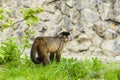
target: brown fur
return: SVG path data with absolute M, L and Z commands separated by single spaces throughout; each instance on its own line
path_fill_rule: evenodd
M 42 64 L 45 65 L 49 63 L 49 59 L 52 60 L 54 59 L 54 55 L 56 55 L 56 61 L 59 62 L 60 60 L 62 51 L 65 43 L 73 38 L 69 37 L 70 35 L 70 33 L 68 32 L 62 32 L 56 36 L 52 37 L 53 36 L 39 37 L 38 37 L 35 39 L 31 49 L 31 54 L 30 54 L 32 61 L 36 64 L 44 63 Z M 36 57 L 36 53 L 38 56 L 39 57 Z M 50 53 L 50 56 L 47 54 Z

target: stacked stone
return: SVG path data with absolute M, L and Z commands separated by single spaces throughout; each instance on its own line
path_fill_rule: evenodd
M 54 35 L 61 30 L 65 30 L 70 31 L 73 35 L 74 38 L 73 41 L 68 44 L 67 45 L 65 51 L 68 55 L 72 53 L 75 54 L 79 55 L 80 54 L 90 56 L 90 55 L 94 56 L 98 56 L 115 57 L 120 55 L 120 30 L 120 5 L 120 1 L 118 0 L 5 0 L 1 0 L 0 5 L 0 6 L 4 7 L 8 7 L 9 9 L 13 10 L 13 14 L 10 16 L 16 17 L 15 20 L 18 21 L 22 18 L 21 17 L 19 13 L 17 12 L 20 8 L 25 7 L 30 7 L 41 6 L 45 8 L 45 12 L 40 14 L 39 17 L 41 21 L 39 25 L 35 25 L 34 30 L 36 31 L 35 36 L 41 35 Z M 18 33 L 22 34 L 26 34 L 24 32 L 28 27 L 22 23 L 18 24 L 20 25 L 16 25 L 15 33 L 14 34 Z M 2 34 L 4 35 L 4 31 Z

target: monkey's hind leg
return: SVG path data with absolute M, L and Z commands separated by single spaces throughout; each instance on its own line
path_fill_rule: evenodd
M 49 63 L 49 57 L 47 53 L 43 55 L 43 63 L 42 61 L 43 65 L 45 65 Z
M 41 57 L 37 57 L 36 59 L 39 63 L 39 64 L 43 62 L 43 58 Z

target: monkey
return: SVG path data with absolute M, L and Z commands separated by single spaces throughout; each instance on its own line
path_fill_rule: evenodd
M 72 36 L 70 32 L 64 31 L 62 32 L 61 32 L 54 36 L 42 36 L 35 38 L 35 39 L 32 45 L 31 50 L 30 56 L 33 63 L 38 64 L 42 63 L 44 65 L 48 64 L 50 61 L 54 60 L 54 55 L 55 57 L 57 62 L 60 62 L 60 60 L 63 49 L 65 43 L 72 40 Z M 47 54 L 49 53 L 50 55 Z M 38 57 L 35 56 L 37 55 Z

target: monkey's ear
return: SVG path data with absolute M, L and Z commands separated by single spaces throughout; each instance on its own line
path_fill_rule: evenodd
M 59 32 L 55 34 L 57 35 L 55 36 L 62 37 L 62 33 L 61 35 L 62 31 Z
M 60 35 L 61 31 L 57 33 L 56 32 L 56 36 L 59 36 Z

